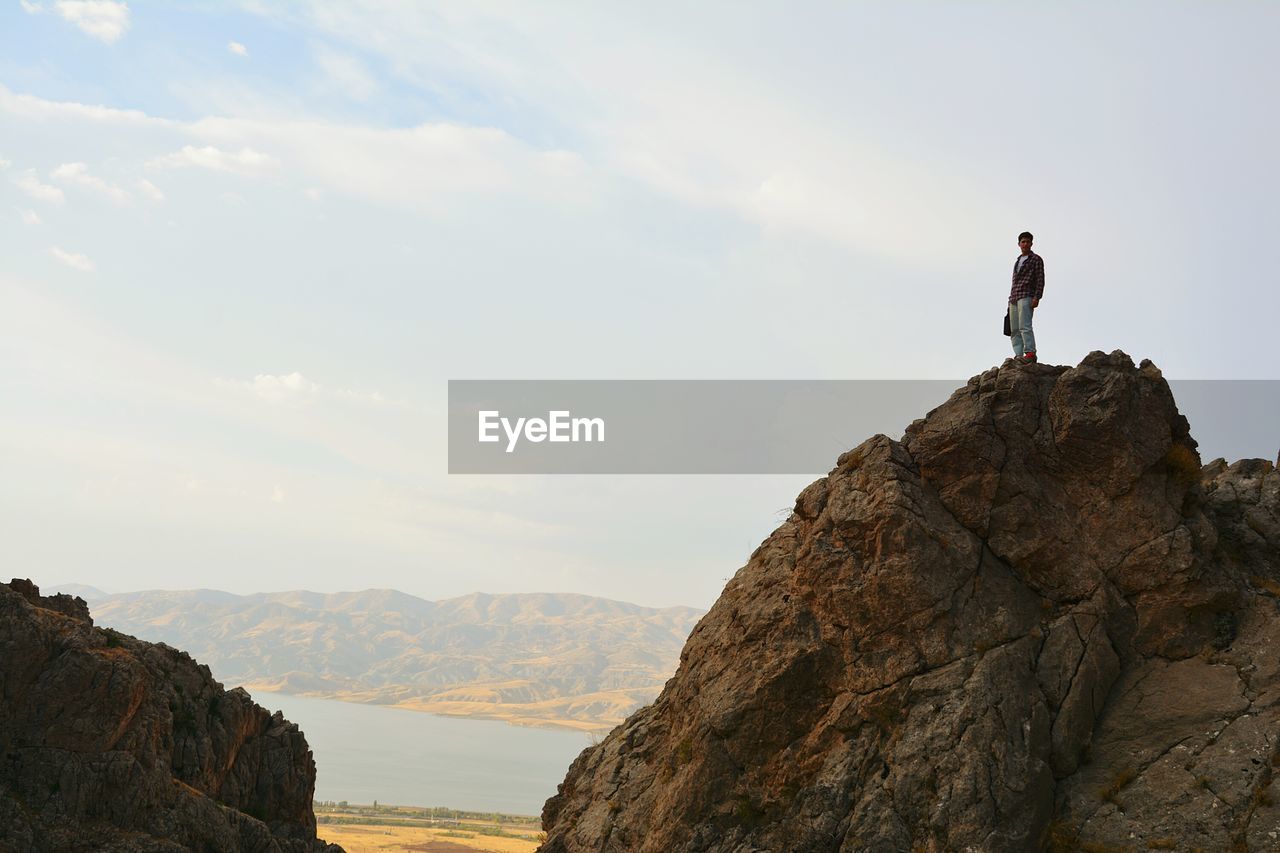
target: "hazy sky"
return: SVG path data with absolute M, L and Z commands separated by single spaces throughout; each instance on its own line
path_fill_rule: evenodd
M 447 378 L 965 378 L 1001 361 L 1009 348 L 997 329 L 1019 230 L 1034 230 L 1048 277 L 1036 328 L 1042 361 L 1074 364 L 1089 350 L 1122 348 L 1180 378 L 1277 378 L 1274 336 L 1280 294 L 1268 250 L 1277 231 L 1279 65 L 1270 57 L 1280 15 L 1277 3 L 707 3 L 145 2 L 0 0 L 0 551 L 9 574 L 118 589 L 212 586 L 237 592 L 391 586 L 432 599 L 479 591 L 575 591 L 652 604 L 708 605 L 810 477 L 447 477 L 444 408 Z

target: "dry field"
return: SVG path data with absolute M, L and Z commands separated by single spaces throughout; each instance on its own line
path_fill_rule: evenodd
M 339 844 L 349 853 L 473 853 L 534 853 L 538 843 L 519 839 L 471 833 L 464 830 L 418 827 L 324 824 L 318 827 L 318 835 L 328 842 Z

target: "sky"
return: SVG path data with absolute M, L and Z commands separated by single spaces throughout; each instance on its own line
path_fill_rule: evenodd
M 477 592 L 579 592 L 652 605 L 709 606 L 811 477 L 448 476 L 445 462 L 447 379 L 736 379 L 967 378 L 1007 358 L 1008 341 L 995 331 L 1020 230 L 1034 231 L 1048 281 L 1035 326 L 1041 361 L 1074 365 L 1089 351 L 1120 348 L 1178 378 L 1277 379 L 1271 329 L 1280 299 L 1265 247 L 1277 231 L 1280 65 L 1268 60 L 1280 15 L 1276 3 L 708 3 L 150 2 L 0 0 L 0 552 L 11 575 L 118 590 L 211 587 L 237 592 L 393 587 L 432 599 Z

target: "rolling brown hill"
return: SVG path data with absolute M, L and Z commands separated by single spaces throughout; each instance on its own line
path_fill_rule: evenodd
M 392 705 L 444 714 L 502 719 L 523 725 L 555 725 L 584 729 L 607 729 L 655 697 L 676 666 L 680 649 L 702 611 L 683 607 L 656 609 L 587 596 L 567 594 L 476 594 L 437 602 L 385 589 L 329 594 L 302 591 L 241 596 L 212 590 L 135 592 L 108 596 L 92 601 L 98 621 L 125 633 L 189 650 L 222 681 L 251 689 Z

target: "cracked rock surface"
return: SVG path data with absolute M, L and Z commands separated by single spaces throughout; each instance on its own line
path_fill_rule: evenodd
M 257 706 L 241 688 L 228 692 L 184 652 L 94 627 L 84 600 L 64 595 L 43 597 L 29 580 L 0 584 L 0 853 L 107 851 L 114 853 L 178 853 L 186 850 L 267 853 L 341 853 L 341 848 L 317 840 L 312 803 L 316 768 L 302 732 L 292 723 Z
M 546 851 L 974 851 L 1280 848 L 1280 791 L 1271 784 L 1280 755 L 1280 484 L 1272 462 L 1201 463 L 1188 427 L 1157 367 L 1096 351 L 1075 368 L 1007 363 L 972 379 L 897 441 L 878 435 L 840 457 L 835 470 L 800 493 L 792 515 L 756 551 L 689 637 L 677 672 L 659 697 L 579 756 L 543 812 Z

